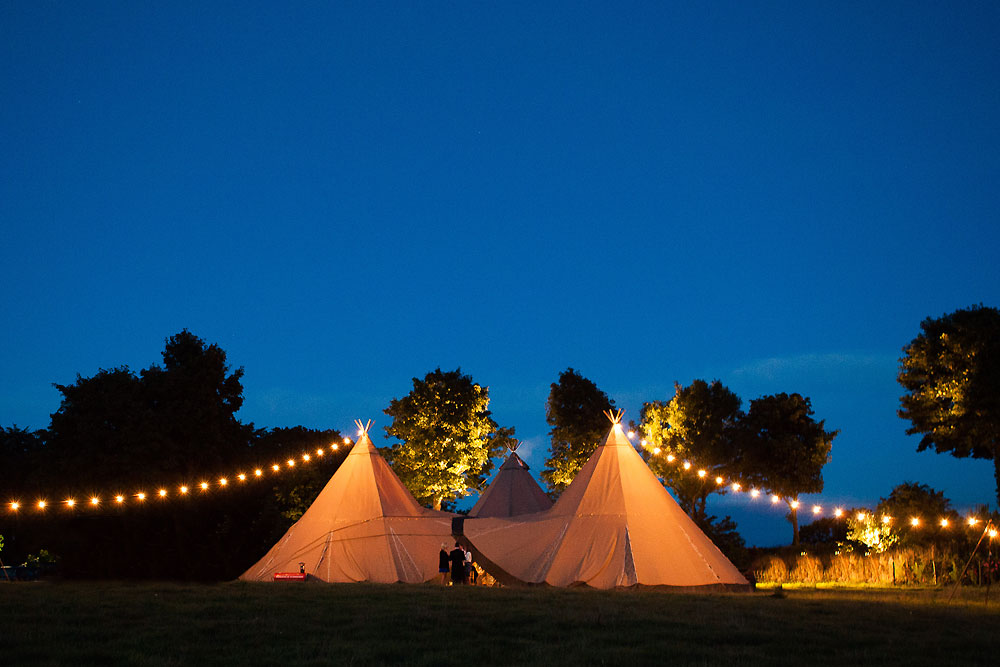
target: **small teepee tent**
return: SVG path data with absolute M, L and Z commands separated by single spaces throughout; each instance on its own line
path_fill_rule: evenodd
M 514 518 L 471 518 L 464 522 L 464 536 L 471 542 L 478 561 L 501 580 L 558 586 L 586 585 L 602 589 L 640 585 L 682 587 L 745 587 L 749 582 L 682 510 L 650 470 L 621 430 L 621 412 L 611 416 L 612 430 L 550 510 Z
M 553 503 L 531 475 L 527 464 L 517 455 L 516 450 L 520 443 L 510 446 L 510 454 L 487 489 L 483 493 L 477 502 L 469 512 L 468 517 L 507 517 L 532 513 L 549 509 Z
M 438 575 L 438 554 L 442 543 L 451 543 L 451 514 L 424 508 L 417 502 L 375 448 L 367 434 L 372 422 L 365 425 L 358 421 L 359 439 L 341 465 L 310 507 L 262 559 L 245 572 L 239 579 L 250 581 L 270 581 L 277 572 L 298 572 L 300 562 L 308 575 L 331 582 L 421 583 Z

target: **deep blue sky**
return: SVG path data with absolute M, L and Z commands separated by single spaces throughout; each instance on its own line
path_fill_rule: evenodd
M 897 360 L 923 319 L 977 303 L 1000 305 L 996 256 L 1000 241 L 1000 6 L 996 3 L 568 3 L 61 3 L 40 1 L 0 3 L 0 101 L 0 424 L 44 428 L 60 397 L 51 385 L 126 363 L 135 370 L 158 362 L 165 338 L 185 328 L 225 348 L 233 365 L 246 367 L 244 419 L 259 426 L 349 427 L 355 417 L 388 424 L 381 410 L 430 369 L 460 367 L 490 389 L 496 420 L 516 428 L 530 463 L 540 470 L 549 444 L 543 408 L 549 385 L 567 365 L 581 370 L 636 418 L 642 401 L 670 398 L 674 381 L 719 378 L 746 400 L 782 390 L 811 396 L 817 417 L 841 431 L 825 474 L 829 500 L 871 504 L 904 479 L 930 483 L 962 507 L 995 500 L 991 464 L 917 451 L 898 416 Z M 751 544 L 784 541 L 790 533 L 779 512 L 748 510 L 743 501 L 718 508 L 735 516 Z

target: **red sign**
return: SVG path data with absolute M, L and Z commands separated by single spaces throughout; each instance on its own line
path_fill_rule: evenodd
M 305 573 L 291 572 L 279 572 L 273 574 L 273 581 L 305 581 L 307 576 Z

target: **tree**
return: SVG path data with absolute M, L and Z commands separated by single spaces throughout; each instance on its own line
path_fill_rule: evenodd
M 907 392 L 901 398 L 899 416 L 912 422 L 906 434 L 923 434 L 917 451 L 934 448 L 937 453 L 950 452 L 953 456 L 989 459 L 993 461 L 998 502 L 1000 502 L 1000 310 L 980 305 L 935 318 L 927 318 L 920 324 L 922 332 L 903 349 L 898 381 Z
M 546 461 L 541 476 L 553 494 L 561 493 L 572 481 L 608 432 L 608 422 L 603 412 L 614 409 L 614 402 L 591 381 L 572 368 L 568 368 L 559 374 L 558 382 L 551 384 L 550 392 L 546 405 L 546 419 L 551 428 L 550 456 Z
M 454 500 L 476 490 L 484 488 L 486 479 L 493 467 L 492 458 L 500 455 L 515 432 L 513 428 L 500 428 L 490 415 L 488 388 L 478 384 L 459 370 L 444 372 L 439 368 L 420 379 L 413 377 L 413 389 L 403 399 L 393 399 L 383 412 L 393 418 L 392 424 L 385 428 L 388 435 L 401 441 L 384 451 L 386 458 L 402 481 L 419 501 L 440 509 L 443 502 Z
M 822 468 L 829 461 L 832 442 L 839 431 L 824 431 L 824 420 L 814 421 L 810 399 L 796 394 L 779 393 L 752 400 L 742 424 L 744 443 L 744 477 L 747 482 L 783 498 L 789 507 L 789 518 L 793 528 L 793 545 L 799 545 L 798 514 L 798 495 L 802 493 L 817 493 L 823 490 Z
M 643 445 L 648 452 L 660 449 L 663 455 L 649 457 L 650 469 L 674 490 L 682 507 L 697 521 L 704 520 L 707 495 L 713 492 L 724 493 L 726 487 L 716 483 L 715 479 L 720 476 L 727 478 L 736 471 L 741 459 L 739 428 L 742 415 L 740 398 L 716 379 L 711 383 L 698 379 L 686 388 L 675 382 L 675 396 L 668 402 L 645 403 L 642 407 L 640 429 Z M 669 453 L 678 461 L 691 460 L 699 472 L 693 475 L 678 464 L 667 460 Z
M 0 487 L 3 493 L 23 492 L 26 478 L 36 463 L 36 459 L 41 455 L 44 442 L 45 433 L 41 431 L 30 432 L 25 428 L 19 428 L 16 424 L 9 427 L 0 428 Z M 9 499 L 0 497 L 0 501 L 10 501 Z
M 935 490 L 927 485 L 911 482 L 905 482 L 894 487 L 887 498 L 882 498 L 876 508 L 877 520 L 887 522 L 899 536 L 901 544 L 921 544 L 946 538 L 951 540 L 956 534 L 954 527 L 960 525 L 960 517 L 943 493 Z M 941 525 L 941 519 L 947 519 L 949 529 Z

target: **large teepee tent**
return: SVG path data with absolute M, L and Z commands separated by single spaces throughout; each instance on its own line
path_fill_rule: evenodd
M 298 572 L 300 562 L 308 575 L 330 582 L 420 583 L 435 577 L 438 572 L 438 554 L 442 543 L 451 542 L 451 514 L 421 507 L 374 447 L 368 435 L 371 422 L 366 425 L 357 422 L 361 435 L 345 460 L 309 508 L 264 557 L 241 576 L 241 580 L 270 581 L 277 572 Z
M 531 475 L 528 466 L 516 453 L 517 444 L 510 448 L 510 454 L 489 486 L 469 512 L 468 517 L 507 517 L 543 511 L 551 507 L 552 502 Z
M 723 586 L 746 586 L 748 581 L 681 509 L 635 451 L 622 430 L 619 413 L 612 416 L 612 430 L 550 510 L 514 518 L 471 518 L 464 523 L 464 534 L 472 544 L 478 561 L 502 580 L 559 586 L 583 584 L 602 589 L 640 585 L 684 587 Z

